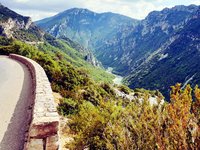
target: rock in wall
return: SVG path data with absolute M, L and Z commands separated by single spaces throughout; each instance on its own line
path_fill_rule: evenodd
M 42 67 L 34 61 L 25 57 L 13 54 L 10 54 L 10 58 L 14 59 L 19 61 L 27 66 L 31 73 L 32 78 L 32 82 L 34 89 L 33 88 L 34 96 L 34 103 L 32 113 L 32 121 L 31 121 L 27 137 L 27 143 L 25 143 L 24 149 L 27 150 L 55 150 L 59 149 L 59 136 L 58 132 L 59 128 L 59 118 L 54 101 L 51 88 L 50 83 Z

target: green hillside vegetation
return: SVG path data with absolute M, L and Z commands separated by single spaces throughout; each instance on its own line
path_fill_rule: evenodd
M 93 84 L 89 82 L 94 82 L 93 79 L 95 79 L 95 81 L 107 82 L 112 82 L 113 76 L 107 73 L 103 70 L 101 68 L 97 68 L 89 64 L 76 55 L 77 52 L 73 49 L 64 45 L 67 49 L 68 53 L 65 53 L 61 50 L 47 43 L 37 46 L 41 49 L 40 50 L 34 46 L 31 46 L 22 42 L 15 40 L 9 39 L 2 37 L 0 39 L 0 54 L 8 55 L 10 53 L 14 53 L 22 55 L 32 59 L 39 63 L 44 69 L 46 72 L 48 77 L 52 84 L 53 89 L 56 91 L 65 93 L 66 89 L 72 90 L 77 86 L 82 86 L 87 84 L 86 82 Z M 85 69 L 82 68 L 84 67 Z
M 23 42 L 11 39 L 8 39 L 1 36 L 0 41 L 0 54 L 7 55 L 13 53 L 21 55 L 32 59 L 39 63 L 44 69 L 51 83 L 53 91 L 58 92 L 66 99 L 72 99 L 73 103 L 78 104 L 85 100 L 89 101 L 95 105 L 99 104 L 101 100 L 112 99 L 115 95 L 112 88 L 108 83 L 104 83 L 101 76 L 97 73 L 101 72 L 103 75 L 104 71 L 100 69 L 94 69 L 93 72 L 98 74 L 93 78 L 100 78 L 97 80 L 101 80 L 101 82 L 94 81 L 91 77 L 90 70 L 92 70 L 92 66 L 88 65 L 88 71 L 87 68 L 83 69 L 84 63 L 81 68 L 73 64 L 74 63 L 67 60 L 66 57 L 70 57 L 66 54 L 61 51 L 52 51 L 51 47 L 52 48 L 57 48 L 50 45 L 50 44 L 39 46 L 43 51 L 39 50 L 34 46 L 28 45 Z M 63 109 L 59 109 L 61 114 L 67 114 L 63 110 L 67 109 L 71 107 L 71 102 L 68 103 L 63 103 L 64 107 L 59 107 Z M 104 76 L 105 80 L 107 77 L 105 74 Z M 72 114 L 73 113 L 77 110 L 73 110 Z M 68 102 L 67 100 L 63 102 Z M 49 48 L 49 51 L 46 49 Z M 71 59 L 74 60 L 76 59 Z
M 58 39 L 47 34 L 32 23 L 27 29 L 16 28 L 12 28 L 13 33 L 7 37 L 14 37 L 10 39 L 0 36 L 0 54 L 7 55 L 14 53 L 33 59 L 43 67 L 51 84 L 53 91 L 60 93 L 62 97 L 59 101 L 57 109 L 60 115 L 68 120 L 62 132 L 67 135 L 67 139 L 72 139 L 67 141 L 65 147 L 69 149 L 80 150 L 84 149 L 93 150 L 188 150 L 195 150 L 200 149 L 200 89 L 197 85 L 194 90 L 188 85 L 182 87 L 180 83 L 172 87 L 169 95 L 168 88 L 163 89 L 162 93 L 168 93 L 169 97 L 169 102 L 163 102 L 166 100 L 158 90 L 151 91 L 139 88 L 133 90 L 124 85 L 111 85 L 113 76 L 101 68 L 96 67 L 85 61 L 89 51 L 85 49 L 79 44 L 74 42 L 65 36 L 67 34 L 72 36 L 77 31 L 62 31 L 57 32 L 61 24 L 53 31 L 56 33 L 64 33 L 64 38 L 60 34 Z M 116 40 L 109 42 L 98 49 L 105 50 L 100 54 L 105 54 L 111 58 L 103 60 L 113 63 L 108 65 L 115 68 L 115 72 L 131 71 L 129 67 L 133 68 L 138 65 L 134 63 L 130 63 L 129 58 L 123 59 L 123 63 L 119 61 L 118 56 L 122 58 L 127 55 L 132 59 L 146 58 L 144 49 L 148 49 L 151 52 L 160 47 L 164 40 L 168 38 L 173 34 L 171 31 L 169 37 L 165 37 L 165 33 L 156 27 L 155 32 L 146 34 L 141 38 L 132 38 L 132 36 L 138 36 L 142 31 L 146 24 L 138 24 L 138 28 L 135 28 L 138 22 L 126 17 L 110 13 L 97 14 L 84 9 L 70 9 L 51 19 L 59 19 L 51 24 L 50 23 L 49 30 L 54 23 L 59 21 L 63 22 L 62 17 L 69 13 L 68 20 L 73 16 L 71 27 L 78 27 L 79 18 L 83 18 L 87 19 L 87 23 L 84 22 L 80 24 L 84 32 L 75 39 L 83 44 L 89 44 L 84 42 L 93 39 L 87 47 L 101 46 L 105 38 L 111 39 L 115 37 L 115 33 L 124 25 L 131 26 L 119 32 Z M 182 50 L 181 46 L 190 45 L 190 54 L 196 54 L 197 45 L 193 46 L 195 38 L 198 45 L 199 35 L 197 31 L 199 17 L 194 16 L 185 29 L 180 33 L 186 36 L 178 39 L 167 50 L 168 56 L 160 62 L 165 61 L 173 55 L 178 56 L 177 54 Z M 0 22 L 7 22 L 9 18 L 17 22 L 16 26 L 31 23 L 30 18 L 19 15 L 0 4 Z M 166 9 L 162 11 L 163 15 L 158 15 L 158 12 L 153 12 L 144 21 L 150 21 L 150 27 L 155 24 L 157 25 L 157 20 L 167 19 L 172 26 L 176 25 L 178 20 L 174 20 L 174 14 L 178 15 L 177 11 L 170 13 L 166 18 Z M 186 74 L 188 69 L 183 69 L 185 61 L 177 62 L 167 66 L 163 66 L 169 75 L 170 68 L 174 68 L 174 64 L 181 64 L 181 68 L 174 71 Z M 157 89 L 160 83 L 156 82 L 160 74 L 156 74 L 149 79 L 155 79 L 151 89 Z M 137 41 L 135 46 L 138 54 L 128 53 L 135 39 Z M 187 68 L 197 68 L 198 63 L 191 61 L 189 65 L 187 60 Z M 185 58 L 197 58 L 192 60 L 198 60 L 198 55 L 190 56 L 188 52 Z M 185 77 L 181 74 L 178 76 L 173 75 L 171 79 L 176 80 L 173 83 L 179 82 L 174 78 Z M 186 11 L 196 10 L 197 6 L 190 6 Z M 51 18 L 41 21 L 45 27 Z M 131 31 L 127 35 L 124 36 L 124 30 Z M 124 94 L 128 94 L 134 98 L 131 100 Z M 138 85 L 140 77 L 135 82 L 130 82 Z M 153 104 L 151 99 L 157 100 L 157 104 Z M 119 51 L 124 47 L 129 47 L 121 52 Z M 179 6 L 174 9 L 179 10 L 183 6 Z M 99 24 L 99 29 L 92 29 Z M 163 68 L 155 65 L 156 69 Z M 91 27 L 91 31 L 87 31 L 88 27 Z M 106 51 L 112 48 L 115 51 Z M 184 16 L 181 11 L 179 16 Z M 7 36 L 2 31 L 1 35 Z M 151 44 L 158 39 L 156 44 Z M 120 93 L 123 96 L 116 96 Z M 88 15 L 83 14 L 88 11 Z M 186 13 L 186 18 L 190 13 Z M 35 45 L 26 44 L 28 42 Z M 170 81 L 166 80 L 170 86 Z M 111 27 L 104 31 L 108 26 Z M 128 30 L 134 27 L 134 30 Z M 151 82 L 145 82 L 145 85 Z M 180 56 L 177 60 L 181 60 Z M 90 56 L 88 61 L 91 61 Z M 151 72 L 146 75 L 151 75 Z M 195 84 L 199 82 L 192 82 Z M 146 71 L 143 67 L 142 70 Z M 195 28 L 192 28 L 193 24 Z
M 34 27 L 32 27 L 32 29 L 27 30 L 23 29 L 14 31 L 14 34 L 13 34 L 16 39 L 23 39 L 23 41 L 27 41 L 32 42 L 32 41 L 36 42 L 40 42 L 42 39 L 42 35 L 40 35 L 40 32 L 43 32 L 38 29 Z
M 106 72 L 106 71 L 99 67 L 96 67 L 92 65 L 84 60 L 85 55 L 84 53 L 74 49 L 68 45 L 64 39 L 62 40 L 57 39 L 51 36 L 46 35 L 46 42 L 45 40 L 44 44 L 39 44 L 38 49 L 39 49 L 46 53 L 51 53 L 51 55 L 57 55 L 57 57 L 62 57 L 62 59 L 67 61 L 67 62 L 71 64 L 75 67 L 80 69 L 86 71 L 89 77 L 98 82 L 101 82 L 112 83 L 113 78 L 114 80 L 114 75 L 112 75 Z
M 5 54 L 14 53 L 22 55 L 37 61 L 44 69 L 51 83 L 53 90 L 60 93 L 63 97 L 60 101 L 58 108 L 58 112 L 62 115 L 69 118 L 70 120 L 66 125 L 66 134 L 74 138 L 70 142 L 66 143 L 66 147 L 72 149 L 83 149 L 87 148 L 92 150 L 99 149 L 103 149 L 107 150 L 114 149 L 118 150 L 133 149 L 177 149 L 182 150 L 199 148 L 200 136 L 198 130 L 200 123 L 200 114 L 199 110 L 200 104 L 200 90 L 197 86 L 194 91 L 188 86 L 182 91 L 180 83 L 172 87 L 170 98 L 171 102 L 163 105 L 160 104 L 162 97 L 157 91 L 153 92 L 142 89 L 138 89 L 134 90 L 136 100 L 131 101 L 117 97 L 112 86 L 107 83 L 97 83 L 92 80 L 84 69 L 72 66 L 73 62 L 67 61 L 66 57 L 63 52 L 53 54 L 55 53 L 51 50 L 52 47 L 48 45 L 39 46 L 43 51 L 38 50 L 37 48 L 16 40 L 8 39 L 1 37 L 0 40 L 0 54 Z M 158 105 L 150 105 L 148 98 L 151 96 L 157 96 L 158 100 Z M 119 86 L 118 89 L 124 92 L 129 93 L 133 91 L 123 86 Z M 50 48 L 48 52 L 46 48 Z
M 171 94 L 171 103 L 167 103 L 163 105 L 151 106 L 148 100 L 150 95 L 147 93 L 143 93 L 143 102 L 136 101 L 130 102 L 125 105 L 121 100 L 110 99 L 106 101 L 102 101 L 98 105 L 94 105 L 93 103 L 86 101 L 76 106 L 71 100 L 66 100 L 61 103 L 70 103 L 72 108 L 76 107 L 77 109 L 76 113 L 70 116 L 68 116 L 70 120 L 65 129 L 67 135 L 73 137 L 72 141 L 66 143 L 66 147 L 70 149 L 87 149 L 94 150 L 98 149 L 111 150 L 133 150 L 137 149 L 146 150 L 160 149 L 158 150 L 173 149 L 182 150 L 195 149 L 199 149 L 200 135 L 198 131 L 200 123 L 200 115 L 199 111 L 200 103 L 200 89 L 196 87 L 193 94 L 196 96 L 192 99 L 192 90 L 189 85 L 183 90 L 180 89 L 180 84 L 172 87 Z M 67 109 L 65 112 L 69 111 L 71 109 Z M 158 99 L 158 101 L 162 99 Z

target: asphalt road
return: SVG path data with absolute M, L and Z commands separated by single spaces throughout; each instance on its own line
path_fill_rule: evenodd
M 27 68 L 22 64 L 5 56 L 0 56 L 0 150 L 19 150 L 23 149 L 25 138 L 25 134 L 28 128 L 27 127 L 30 121 L 30 105 L 32 101 L 31 96 L 31 77 L 29 72 Z

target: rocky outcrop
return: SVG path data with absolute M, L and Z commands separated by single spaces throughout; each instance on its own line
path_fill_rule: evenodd
M 31 25 L 32 25 L 32 21 L 30 17 L 25 17 L 18 14 L 10 10 L 6 7 L 0 4 L 0 15 L 1 13 L 0 20 L 0 34 L 10 38 L 10 37 L 14 37 L 13 36 L 14 31 L 22 29 L 27 30 L 28 30 Z
M 9 19 L 3 22 L 0 22 L 0 28 L 1 34 L 9 38 L 14 36 L 13 35 L 13 34 L 15 30 L 24 29 L 26 29 L 27 30 L 30 26 L 32 23 L 31 19 L 29 18 L 28 17 L 26 21 L 19 22 L 18 20 L 14 20 L 11 18 L 9 18 Z
M 15 26 L 15 22 L 11 19 L 9 18 L 7 22 L 0 22 L 0 29 L 1 35 L 5 36 L 9 38 L 12 37 L 13 31 L 10 30 Z
M 44 32 L 36 26 L 35 26 L 30 17 L 26 17 L 19 14 L 0 4 L 0 35 L 3 36 L 10 38 L 16 38 L 16 39 L 24 41 L 24 42 L 28 41 L 29 42 L 39 42 L 43 41 Z
M 78 51 L 82 56 L 83 54 L 83 56 L 85 60 L 86 61 L 92 65 L 95 66 L 99 67 L 102 66 L 101 64 L 96 58 L 90 50 L 84 47 L 78 43 L 73 41 L 70 39 L 66 37 L 63 36 L 59 38 L 61 40 L 71 47 Z M 49 42 L 51 42 L 50 40 Z
M 34 103 L 32 113 L 32 119 L 27 136 L 27 143 L 25 143 L 25 145 L 24 149 L 27 150 L 57 150 L 59 147 L 59 138 L 58 134 L 59 126 L 59 118 L 54 101 L 54 100 L 51 87 L 47 77 L 42 67 L 38 64 L 32 60 L 19 55 L 11 54 L 10 57 L 11 58 L 19 61 L 26 65 L 30 71 L 32 76 L 33 86 Z
M 101 66 L 101 63 L 97 61 L 97 60 L 94 55 L 90 52 L 85 56 L 85 61 L 86 61 L 93 65 L 93 66 L 97 66 L 97 67 Z

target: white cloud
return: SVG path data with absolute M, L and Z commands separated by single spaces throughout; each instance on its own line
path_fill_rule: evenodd
M 44 11 L 32 10 L 14 10 L 19 14 L 23 14 L 25 16 L 31 16 L 31 19 L 34 21 L 41 20 L 39 19 L 45 18 L 56 15 L 58 13 L 56 12 L 48 12 Z
M 29 1 L 30 0 L 15 0 L 16 2 L 21 3 L 25 3 Z
M 144 18 L 151 11 L 156 10 L 160 10 L 166 7 L 171 7 L 175 5 L 185 4 L 186 5 L 191 4 L 195 4 L 200 5 L 200 0 L 177 0 L 179 1 L 171 0 L 1 0 L 1 3 L 14 10 L 21 14 L 30 16 L 35 20 L 41 19 L 45 17 L 48 17 L 55 14 L 70 8 L 76 7 L 81 8 L 87 8 L 93 11 L 98 12 L 113 12 L 118 13 L 129 16 L 133 18 L 140 19 Z
M 83 5 L 84 7 L 92 10 L 96 12 L 106 12 L 108 11 L 118 13 L 129 16 L 133 18 L 142 19 L 147 16 L 147 14 L 151 11 L 155 10 L 159 10 L 163 8 L 164 7 L 158 7 L 152 3 L 151 2 L 147 2 L 147 0 L 139 0 L 134 2 L 129 0 L 124 0 L 126 1 L 120 0 L 87 0 L 87 3 L 83 3 Z
M 200 5 L 200 0 L 194 0 L 193 3 L 193 4 Z

